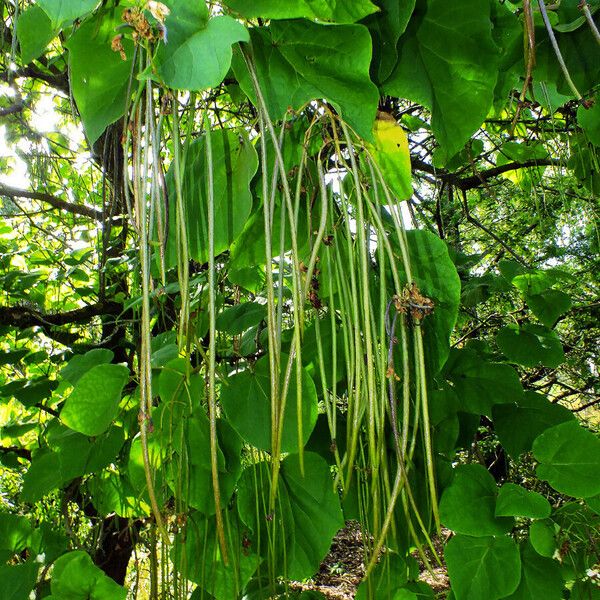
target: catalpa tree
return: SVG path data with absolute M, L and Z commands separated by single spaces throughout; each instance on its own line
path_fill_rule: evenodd
M 345 521 L 359 522 L 364 546 L 364 576 L 355 594 L 358 599 L 454 598 L 460 600 L 595 598 L 599 595 L 600 445 L 598 438 L 598 214 L 600 125 L 599 1 L 440 0 L 221 0 L 5 0 L 2 4 L 0 126 L 2 154 L 0 225 L 0 366 L 0 598 L 212 598 L 217 600 L 325 597 L 308 585 Z M 436 592 L 418 576 L 440 564 L 448 571 L 451 590 Z

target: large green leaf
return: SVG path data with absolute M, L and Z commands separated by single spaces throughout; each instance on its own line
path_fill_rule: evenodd
M 430 0 L 427 4 L 427 11 L 421 20 L 412 18 L 415 25 L 410 26 L 400 41 L 400 59 L 397 67 L 383 86 L 386 93 L 424 104 L 431 109 L 432 117 L 431 123 L 433 131 L 441 147 L 438 157 L 443 164 L 460 150 L 485 119 L 491 107 L 498 74 L 499 51 L 492 37 L 492 24 L 490 16 L 490 2 L 486 0 L 457 0 L 451 3 L 441 0 Z
M 221 555 L 217 541 L 215 516 L 205 517 L 195 511 L 188 519 L 185 528 L 176 536 L 172 552 L 172 558 L 177 571 L 183 577 L 197 583 L 207 592 L 213 595 L 199 594 L 201 598 L 214 598 L 218 600 L 228 600 L 241 597 L 240 591 L 250 579 L 261 561 L 252 547 L 243 547 L 245 539 L 243 528 L 236 514 L 230 511 L 224 511 L 223 518 L 227 528 L 226 537 L 229 560 L 227 565 Z
M 304 452 L 304 477 L 300 471 L 299 457 L 295 454 L 289 455 L 282 463 L 277 510 L 274 515 L 265 515 L 269 505 L 269 472 L 265 463 L 248 467 L 240 479 L 238 493 L 238 506 L 241 518 L 251 530 L 253 543 L 261 541 L 260 554 L 266 556 L 270 551 L 268 545 L 268 523 L 273 522 L 274 527 L 279 527 L 277 553 L 278 569 L 291 579 L 302 579 L 313 575 L 329 549 L 333 536 L 344 524 L 339 498 L 333 490 L 329 466 L 320 456 L 311 452 Z
M 288 577 L 299 579 L 309 576 L 317 570 L 318 566 L 330 548 L 331 540 L 344 523 L 338 495 L 333 491 L 329 466 L 321 457 L 313 453 L 305 452 L 304 457 L 304 476 L 301 471 L 299 457 L 294 454 L 287 457 L 282 463 L 281 469 L 283 480 L 286 486 L 294 521 L 295 539 L 288 561 L 289 568 Z
M 519 586 L 513 594 L 506 596 L 506 600 L 530 600 L 534 599 L 559 600 L 563 598 L 563 590 L 564 584 L 560 569 L 559 563 L 551 559 L 542 557 L 528 544 L 523 544 L 520 549 L 521 561 L 521 580 Z
M 514 369 L 507 365 L 492 363 L 481 359 L 473 349 L 463 349 L 461 350 L 453 350 L 444 368 L 444 375 L 451 383 L 460 401 L 461 409 L 466 412 L 491 416 L 493 405 L 519 401 L 522 397 L 523 392 L 518 375 Z
M 60 373 L 61 377 L 69 381 L 72 385 L 76 384 L 80 377 L 97 365 L 110 363 L 114 357 L 114 353 L 111 350 L 102 348 L 97 348 L 89 351 L 82 355 L 74 355 L 62 369 Z
M 440 501 L 440 519 L 449 528 L 459 533 L 479 537 L 493 535 L 501 535 L 508 532 L 514 524 L 514 519 L 495 516 L 498 489 L 492 476 L 483 466 L 476 464 L 457 466 L 452 484 L 444 492 Z
M 185 420 L 182 433 L 175 437 L 175 451 L 178 457 L 173 457 L 168 468 L 168 482 L 175 496 L 207 516 L 215 514 L 214 495 L 213 491 L 210 442 L 210 428 L 208 419 L 203 412 L 197 410 L 195 414 Z M 229 501 L 241 472 L 241 462 L 242 440 L 226 421 L 219 419 L 217 423 L 218 446 L 217 451 L 220 493 L 223 505 Z
M 71 89 L 84 125 L 90 144 L 94 143 L 100 136 L 108 125 L 119 119 L 125 112 L 127 100 L 127 92 L 132 69 L 133 43 L 123 38 L 123 46 L 127 58 L 124 62 L 118 53 L 111 50 L 111 41 L 117 33 L 115 29 L 121 22 L 120 18 L 121 12 L 117 10 L 113 16 L 105 15 L 88 21 L 78 28 L 68 41 Z
M 96 436 L 106 431 L 116 415 L 121 398 L 122 389 L 129 378 L 129 370 L 125 365 L 103 364 L 94 367 L 79 378 L 72 392 L 66 401 L 61 413 L 61 419 L 69 428 L 89 436 Z
M 433 313 L 425 317 L 420 325 L 423 329 L 426 348 L 426 360 L 429 374 L 434 375 L 441 369 L 448 357 L 450 350 L 449 339 L 456 321 L 460 299 L 460 279 L 453 263 L 449 256 L 446 244 L 437 236 L 426 230 L 412 230 L 406 232 L 413 281 L 406 281 L 406 275 L 402 273 L 403 280 L 410 285 L 414 282 L 422 294 L 434 301 Z M 400 250 L 396 249 L 401 273 Z M 397 244 L 394 239 L 393 246 L 397 249 Z
M 577 111 L 577 119 L 579 124 L 582 128 L 588 140 L 596 146 L 600 147 L 600 98 L 597 96 L 593 105 L 589 106 L 580 105 Z
M 50 19 L 54 27 L 58 27 L 64 24 L 69 23 L 93 10 L 98 3 L 98 0 L 38 0 L 37 5 L 41 7 Z
M 30 6 L 20 14 L 17 21 L 16 31 L 19 42 L 22 62 L 26 64 L 39 57 L 44 51 L 57 32 L 46 12 L 38 5 Z
M 24 563 L 15 565 L 0 565 L 0 600 L 27 600 L 36 583 L 39 568 L 39 564 L 31 559 Z
M 272 23 L 269 28 L 254 28 L 251 32 L 254 60 L 260 84 L 271 118 L 276 119 L 282 118 L 289 108 L 298 109 L 311 100 L 327 99 L 355 131 L 365 139 L 372 139 L 372 131 L 379 95 L 369 76 L 369 68 L 371 57 L 371 40 L 368 30 L 363 25 L 322 25 L 306 21 L 293 20 Z M 236 52 L 233 63 L 235 73 L 244 92 L 255 101 L 254 89 L 242 57 Z
M 165 22 L 165 27 L 168 33 L 168 41 L 160 45 L 156 57 L 157 70 L 162 79 L 169 87 L 186 90 L 200 90 L 217 86 L 221 83 L 230 67 L 232 54 L 231 45 L 237 42 L 249 40 L 248 32 L 242 24 L 228 16 L 218 16 L 210 19 L 206 5 L 203 1 L 185 0 L 167 0 L 165 3 L 171 11 Z
M 515 402 L 508 404 L 498 404 L 493 407 L 492 412 L 495 430 L 503 447 L 512 457 L 517 458 L 520 454 L 530 451 L 536 437 L 550 427 L 575 418 L 572 412 L 562 405 L 551 403 L 545 396 L 529 391 Z
M 444 554 L 453 591 L 457 600 L 496 600 L 504 597 L 514 592 L 519 585 L 521 569 L 519 551 L 514 541 L 508 537 L 471 537 L 459 534 L 453 537 L 445 547 Z
M 554 331 L 544 326 L 530 323 L 526 323 L 520 327 L 510 325 L 501 329 L 496 336 L 496 342 L 506 357 L 511 361 L 527 367 L 532 367 L 540 364 L 552 368 L 558 367 L 564 360 L 564 354 L 561 341 Z
M 211 138 L 213 169 L 214 212 L 215 217 L 214 230 L 214 242 L 215 256 L 226 250 L 241 232 L 250 214 L 252 207 L 252 197 L 248 186 L 258 167 L 258 159 L 255 149 L 244 132 L 230 129 L 212 131 Z M 208 261 L 208 193 L 206 173 L 206 136 L 202 136 L 199 140 L 190 145 L 187 156 L 185 170 L 183 174 L 182 189 L 190 257 L 201 263 Z M 174 266 L 177 262 L 177 222 L 175 210 L 176 198 L 174 183 L 174 168 L 172 164 L 167 177 L 170 198 L 174 199 L 170 204 L 168 244 L 166 250 L 167 264 Z
M 56 561 L 52 573 L 51 588 L 53 597 L 74 600 L 85 600 L 89 598 L 95 600 L 125 600 L 128 591 L 119 585 L 96 566 L 88 554 L 83 551 L 73 551 L 62 556 Z
M 535 521 L 531 524 L 529 532 L 529 540 L 532 546 L 539 555 L 545 557 L 549 558 L 553 557 L 557 547 L 555 536 L 554 524 L 550 519 Z
M 260 323 L 264 319 L 266 318 L 267 308 L 265 304 L 260 304 L 256 302 L 244 302 L 237 305 L 226 308 L 217 316 L 216 323 L 217 329 L 228 333 L 232 335 L 237 335 L 241 334 L 249 328 Z
M 24 517 L 7 513 L 0 513 L 0 563 L 4 562 L 14 555 L 19 553 L 29 545 L 29 541 L 32 530 L 31 525 L 28 519 Z
M 535 472 L 539 478 L 546 481 L 555 489 L 561 493 L 580 498 L 592 497 L 600 493 L 600 479 L 597 475 L 600 471 L 600 441 L 597 436 L 582 427 L 574 420 L 549 428 L 536 438 L 533 444 L 533 453 L 539 464 Z
M 87 487 L 91 495 L 94 506 L 101 514 L 107 514 L 114 513 L 124 518 L 145 517 L 151 515 L 151 509 L 148 503 L 138 497 L 138 495 L 126 476 L 123 476 L 113 472 L 109 472 L 95 477 L 88 481 Z
M 548 501 L 541 494 L 512 483 L 505 483 L 499 490 L 496 502 L 495 514 L 497 517 L 502 516 L 519 516 L 537 519 L 541 519 L 549 517 L 551 512 L 551 507 Z
M 538 294 L 526 294 L 525 299 L 529 307 L 533 313 L 542 323 L 548 327 L 553 327 L 558 317 L 568 311 L 571 306 L 571 299 L 569 295 L 559 290 L 550 289 Z
M 92 441 L 85 436 L 69 429 L 56 422 L 58 426 L 48 435 L 50 447 L 42 449 L 33 455 L 32 462 L 23 480 L 22 500 L 29 502 L 35 502 L 54 489 L 59 488 L 66 483 L 77 477 L 87 473 L 99 471 L 109 464 L 115 461 L 124 440 L 123 430 L 114 427 L 105 434 Z
M 375 0 L 381 11 L 368 16 L 363 22 L 369 29 L 373 42 L 373 59 L 371 67 L 371 72 L 376 83 L 383 83 L 389 76 L 393 70 L 398 59 L 397 42 L 405 31 L 414 9 L 416 0 L 405 0 L 401 2 L 394 0 Z
M 248 18 L 260 17 L 270 19 L 287 19 L 302 18 L 341 23 L 353 23 L 376 11 L 377 7 L 368 0 L 321 0 L 317 2 L 313 0 L 287 0 L 283 2 L 279 0 L 253 0 L 249 2 L 245 0 L 225 0 L 225 4 L 242 15 Z
M 225 382 L 221 389 L 221 402 L 230 423 L 245 441 L 260 449 L 271 450 L 271 414 L 269 358 L 266 356 L 257 361 L 252 371 L 248 369 L 234 375 Z M 281 452 L 298 452 L 297 416 L 297 387 L 295 374 L 295 368 L 293 368 L 288 390 L 283 425 Z M 302 447 L 306 444 L 315 425 L 317 417 L 317 397 L 314 381 L 302 367 L 302 403 L 301 414 L 303 430 Z M 281 364 L 286 365 L 287 355 L 281 354 Z M 280 373 L 283 382 L 284 373 Z

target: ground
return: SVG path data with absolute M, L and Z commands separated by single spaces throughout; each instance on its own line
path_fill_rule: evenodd
M 334 538 L 329 552 L 321 564 L 319 571 L 310 581 L 302 583 L 298 582 L 293 585 L 294 589 L 317 590 L 323 593 L 328 600 L 353 600 L 358 586 L 364 575 L 364 550 L 362 533 L 358 523 L 350 521 Z M 444 598 L 449 588 L 449 583 L 445 566 L 434 568 L 432 572 L 428 572 L 424 565 L 420 562 L 421 569 L 420 578 L 432 587 L 437 597 Z M 443 545 L 439 540 L 435 540 L 434 544 L 440 557 Z M 450 532 L 444 531 L 441 537 L 445 538 Z

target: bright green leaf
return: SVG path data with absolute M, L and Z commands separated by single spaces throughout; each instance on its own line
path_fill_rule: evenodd
M 0 513 L 0 563 L 12 558 L 12 555 L 19 553 L 29 545 L 29 539 L 32 532 L 31 524 L 27 518 L 9 513 Z
M 120 10 L 113 17 L 106 15 L 88 21 L 78 28 L 68 41 L 71 89 L 83 122 L 90 144 L 94 143 L 109 125 L 119 119 L 125 113 L 130 76 L 132 70 L 133 42 L 123 38 L 123 45 L 127 60 L 123 61 L 118 53 L 111 50 L 111 41 L 116 34 L 116 26 L 120 24 Z
M 22 64 L 27 64 L 41 55 L 44 51 L 57 32 L 46 12 L 38 5 L 32 5 L 25 9 L 19 16 L 17 21 L 16 32 L 20 47 Z
M 55 563 L 52 573 L 51 588 L 53 596 L 73 600 L 125 600 L 128 591 L 102 572 L 92 561 L 89 555 L 82 551 L 74 551 L 61 556 Z
M 98 3 L 98 0 L 37 0 L 37 5 L 43 9 L 50 19 L 54 27 L 59 27 L 91 12 Z
M 552 368 L 558 367 L 564 360 L 564 353 L 560 340 L 554 331 L 541 325 L 526 323 L 520 327 L 512 326 L 503 327 L 496 336 L 496 341 L 500 349 L 510 361 L 528 367 L 533 367 L 540 364 Z
M 386 553 L 385 557 L 376 567 L 368 579 L 361 582 L 357 589 L 356 596 L 356 600 L 368 600 L 368 598 L 389 598 L 396 600 L 396 595 L 401 599 L 406 592 L 410 593 L 412 592 L 402 588 L 408 581 L 408 567 L 406 561 L 401 557 L 394 553 Z M 389 576 L 393 573 L 392 577 Z
M 579 498 L 586 498 L 600 494 L 600 479 L 597 475 L 600 471 L 600 441 L 597 436 L 582 427 L 575 421 L 569 421 L 548 429 L 536 438 L 533 444 L 533 454 L 540 463 L 535 471 L 539 478 L 548 482 L 553 488 L 562 493 Z
M 67 399 L 61 413 L 61 420 L 70 428 L 89 436 L 95 436 L 104 432 L 116 415 L 121 398 L 122 389 L 129 378 L 129 370 L 125 365 L 103 364 L 92 368 L 80 377 L 71 394 Z
M 248 18 L 262 17 L 268 19 L 295 19 L 302 18 L 341 23 L 353 23 L 378 10 L 376 6 L 368 0 L 321 0 L 317 2 L 313 0 L 287 0 L 283 2 L 279 0 L 253 0 L 249 2 L 245 0 L 225 0 L 226 5 Z
M 551 507 L 548 501 L 539 493 L 526 489 L 522 486 L 510 483 L 505 483 L 499 490 L 496 505 L 495 514 L 497 517 L 504 516 L 518 516 L 536 519 L 543 519 L 550 516 L 551 511 Z
M 582 128 L 588 140 L 596 146 L 600 147 L 600 97 L 597 96 L 592 106 L 587 108 L 583 105 L 580 105 L 577 111 L 577 119 L 579 124 Z
M 186 90 L 201 90 L 218 86 L 223 80 L 231 64 L 232 52 L 231 46 L 236 42 L 249 40 L 248 32 L 242 24 L 228 16 L 218 16 L 207 20 L 206 7 L 203 2 L 195 2 L 191 0 L 172 0 L 166 3 L 172 11 L 164 23 L 168 34 L 168 42 L 160 45 L 156 58 L 158 73 L 169 87 Z
M 276 119 L 282 118 L 290 108 L 298 109 L 311 100 L 324 98 L 330 102 L 347 122 L 363 138 L 370 140 L 379 96 L 377 89 L 370 79 L 371 40 L 367 29 L 361 25 L 322 25 L 306 21 L 282 21 L 272 23 L 269 28 L 252 28 L 251 33 L 254 58 L 259 81 L 271 118 Z M 255 97 L 253 86 L 243 59 L 236 53 L 233 63 L 235 73 L 244 92 L 254 101 Z
M 245 441 L 260 449 L 271 450 L 271 413 L 269 359 L 265 356 L 257 361 L 252 372 L 248 369 L 229 378 L 221 388 L 221 402 L 230 423 Z M 281 446 L 281 452 L 294 452 L 298 450 L 296 377 L 292 375 L 288 390 Z M 315 425 L 317 417 L 317 395 L 313 380 L 303 367 L 301 380 L 302 392 L 302 445 L 305 445 Z M 283 366 L 287 360 L 287 355 L 282 354 L 280 359 Z M 281 376 L 283 381 L 284 372 Z
M 521 567 L 519 551 L 514 541 L 508 537 L 471 537 L 459 534 L 453 537 L 445 547 L 444 554 L 452 587 L 457 600 L 496 600 L 512 593 L 517 589 L 520 581 Z
M 235 558 L 226 565 L 221 557 L 216 532 L 215 516 L 205 517 L 194 511 L 188 519 L 184 532 L 176 536 L 172 552 L 172 558 L 178 573 L 183 577 L 197 583 L 217 600 L 229 600 L 240 597 L 240 591 L 251 578 L 260 561 L 258 556 L 252 547 L 242 550 L 242 537 L 243 527 L 235 513 L 224 514 L 224 521 L 229 525 L 226 540 L 228 547 L 228 555 Z M 207 598 L 206 593 L 199 596 Z
M 412 280 L 407 281 L 402 269 L 401 254 L 397 244 L 393 241 L 398 259 L 398 268 L 407 284 L 416 283 L 421 293 L 434 302 L 434 312 L 424 318 L 421 325 L 427 347 L 426 358 L 427 371 L 433 375 L 439 372 L 446 361 L 450 351 L 449 338 L 456 322 L 460 300 L 460 280 L 454 264 L 450 258 L 447 245 L 438 237 L 426 230 L 411 230 L 406 232 L 406 237 L 410 259 Z
M 482 466 L 477 464 L 461 465 L 456 468 L 454 478 L 450 486 L 445 489 L 440 501 L 440 520 L 449 528 L 459 533 L 479 537 L 506 534 L 512 527 L 515 520 L 504 517 L 496 517 L 495 513 L 498 490 L 495 481 L 488 471 Z

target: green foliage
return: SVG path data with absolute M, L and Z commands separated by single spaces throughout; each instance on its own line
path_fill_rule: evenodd
M 313 578 L 345 519 L 359 519 L 365 543 L 365 574 L 356 598 L 435 598 L 409 551 L 422 552 L 443 525 L 454 532 L 443 548 L 455 600 L 594 598 L 592 575 L 598 564 L 600 442 L 597 435 L 598 239 L 600 50 L 588 21 L 575 0 L 541 6 L 488 0 L 355 0 L 100 2 L 93 0 L 29 0 L 2 4 L 0 129 L 0 276 L 0 598 L 108 598 L 131 596 L 260 600 L 321 597 L 320 593 L 291 589 L 290 581 Z M 598 1 L 586 5 L 597 23 Z

